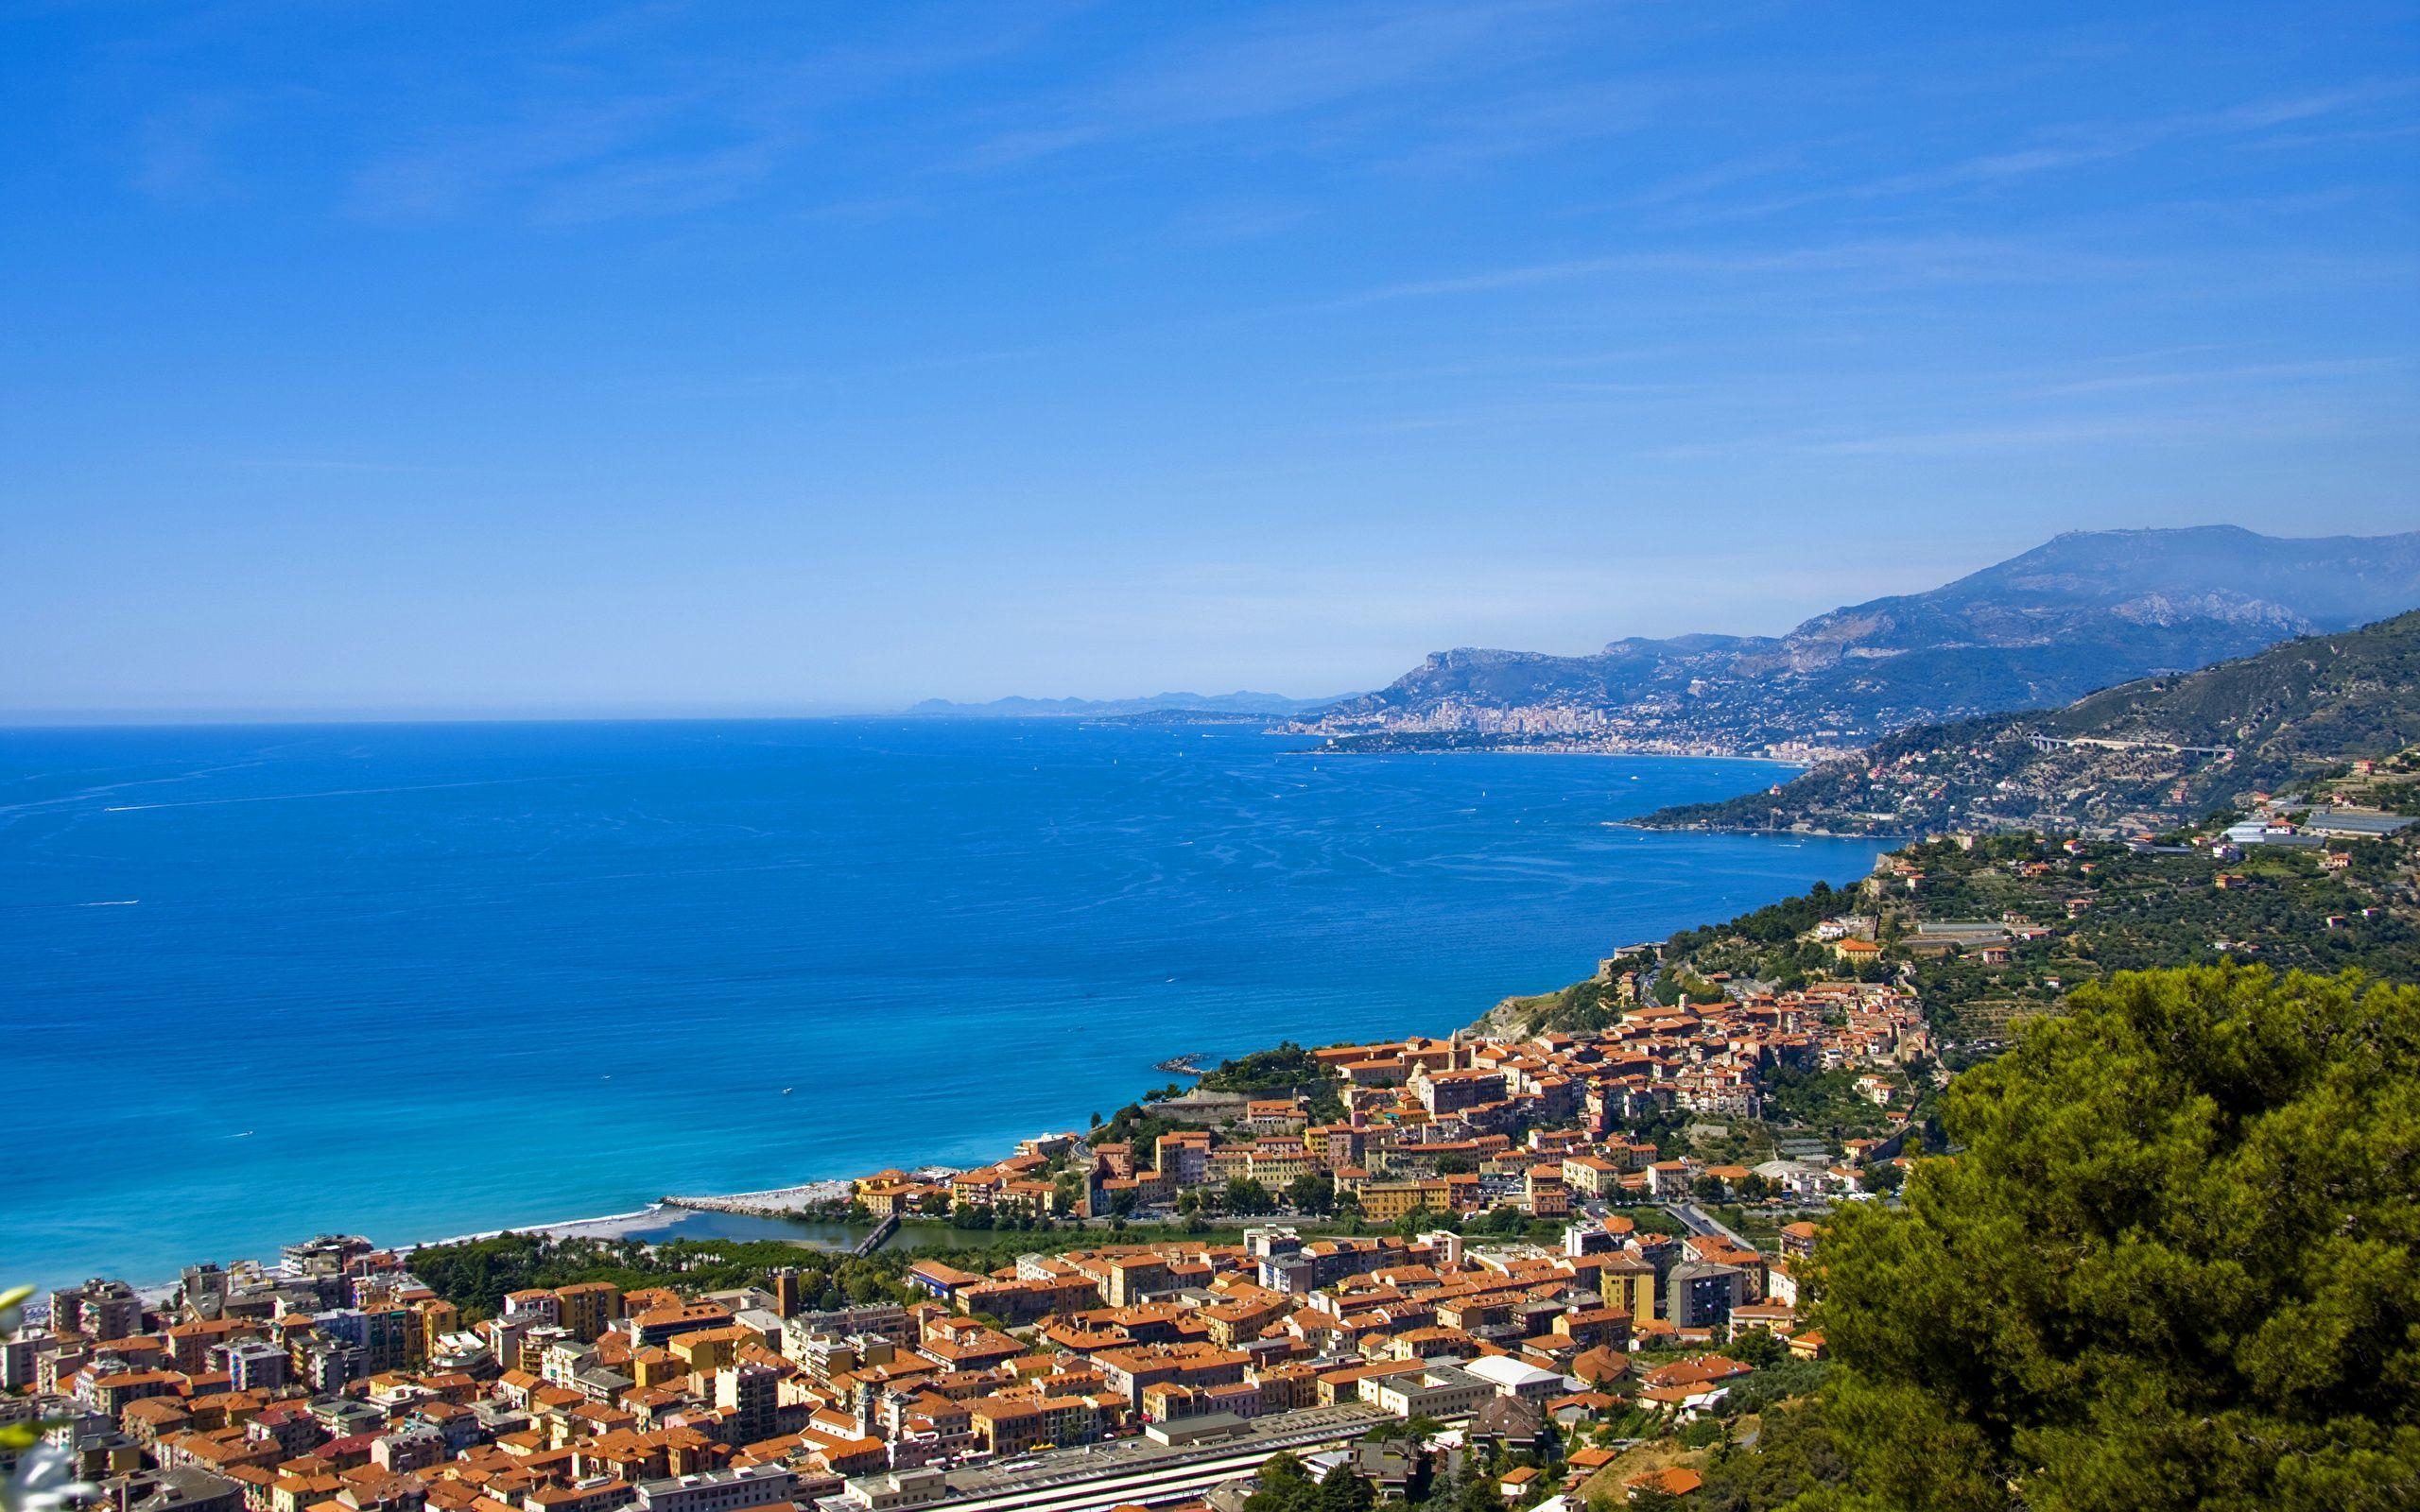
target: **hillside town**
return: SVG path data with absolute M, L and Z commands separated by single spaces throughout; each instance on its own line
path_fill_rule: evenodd
M 1955 1056 L 2133 950 L 2163 954 L 2222 927 L 2228 952 L 2287 951 L 2276 923 L 2311 917 L 2308 951 L 2357 950 L 2394 920 L 2347 888 L 2394 893 L 2410 862 L 2399 833 L 2337 833 L 2343 805 L 2260 794 L 2249 816 L 2169 845 L 1959 834 L 1882 856 L 1867 879 L 1609 956 L 1590 982 L 1501 1008 L 1454 1036 L 1255 1052 L 1080 1130 L 1043 1134 L 974 1169 L 886 1169 L 726 1210 L 851 1218 L 869 1229 L 852 1260 L 789 1241 L 750 1245 L 737 1270 L 710 1246 L 623 1244 L 580 1252 L 614 1278 L 492 1288 L 477 1243 L 399 1251 L 341 1235 L 289 1246 L 274 1263 L 196 1263 L 165 1288 L 98 1279 L 34 1299 L 0 1346 L 0 1425 L 73 1469 L 82 1503 L 127 1512 L 868 1512 L 930 1504 L 1059 1512 L 1125 1506 L 1240 1512 L 1270 1464 L 1414 1503 L 1484 1483 L 1512 1509 L 1686 1495 L 1697 1472 L 1665 1449 L 1819 1381 L 1827 1347 L 1800 1306 L 1825 1212 L 1897 1190 Z
M 1920 1005 L 1893 985 L 1833 982 L 1696 1006 L 1637 1001 L 1603 1033 L 1407 1040 L 1294 1053 L 1315 1080 L 1285 1094 L 1191 1093 L 1154 1104 L 1149 1143 L 1071 1132 L 1029 1139 L 1010 1158 L 971 1171 L 874 1172 L 849 1183 L 851 1200 L 883 1227 L 929 1215 L 1038 1226 L 1066 1237 L 984 1270 L 892 1253 L 886 1296 L 863 1302 L 816 1292 L 798 1265 L 770 1265 L 745 1285 L 705 1291 L 594 1281 L 509 1291 L 492 1310 L 424 1282 L 414 1254 L 336 1235 L 290 1246 L 274 1263 L 197 1264 L 159 1291 L 105 1279 L 54 1292 L 0 1347 L 0 1413 L 31 1424 L 112 1512 L 735 1512 L 807 1506 L 858 1512 L 939 1503 L 983 1507 L 1166 1506 L 1216 1496 L 1282 1452 L 1323 1473 L 1344 1465 L 1387 1491 L 1502 1469 L 1508 1505 L 1547 1502 L 1611 1462 L 1610 1423 L 1696 1419 L 1763 1364 L 1821 1359 L 1824 1343 L 1798 1320 L 1799 1276 L 1824 1203 L 1869 1192 L 1901 1162 L 1910 1075 L 1930 1048 Z M 1894 1134 L 1792 1148 L 1751 1168 L 1659 1146 L 1638 1130 L 1756 1118 L 1767 1081 L 1790 1068 L 1849 1070 Z M 1761 1247 L 1695 1205 L 1742 1195 L 1801 1207 Z M 1236 1237 L 1128 1226 L 1219 1211 L 1273 1213 Z
M 1605 970 L 1633 1000 L 1618 1022 L 1601 1033 L 1548 1033 L 1512 1041 L 1468 1034 L 1297 1052 L 1334 1089 L 1344 1118 L 1313 1123 L 1305 1095 L 1268 1098 L 1200 1091 L 1152 1106 L 1160 1116 L 1206 1125 L 1163 1131 L 1149 1147 L 1067 1133 L 1026 1141 L 1015 1157 L 956 1174 L 883 1171 L 855 1183 L 855 1199 L 876 1218 L 1015 1207 L 1044 1217 L 1156 1217 L 1213 1208 L 1235 1193 L 1250 1203 L 1332 1187 L 1336 1201 L 1369 1222 L 1393 1223 L 1414 1212 L 1477 1214 L 1506 1208 L 1538 1219 L 1561 1219 L 1583 1204 L 1775 1193 L 1827 1198 L 1859 1191 L 1858 1171 L 1838 1161 L 1772 1160 L 1754 1169 L 1707 1163 L 1631 1137 L 1630 1129 L 1677 1115 L 1757 1120 L 1773 1074 L 1850 1070 L 1887 1125 L 1906 1125 L 1910 1064 L 1929 1057 L 1933 1044 L 1920 1002 L 1893 984 L 1839 981 L 1690 1005 L 1637 1000 L 1638 971 Z
M 1787 698 L 1754 681 L 1681 677 L 1668 688 L 1610 709 L 1584 697 L 1555 696 L 1532 702 L 1501 704 L 1451 695 L 1408 710 L 1364 708 L 1367 698 L 1292 717 L 1277 726 L 1284 732 L 1322 736 L 1326 752 L 1506 751 L 1648 755 L 1738 756 L 1805 765 L 1849 756 L 1876 733 L 1824 714 L 1800 715 Z

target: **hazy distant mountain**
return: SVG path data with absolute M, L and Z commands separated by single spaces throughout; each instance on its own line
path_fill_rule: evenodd
M 1013 696 L 983 703 L 962 703 L 932 698 L 914 704 L 908 713 L 954 717 L 1115 717 L 1147 714 L 1180 714 L 1188 713 L 1290 717 L 1335 704 L 1335 698 L 1296 699 L 1271 694 L 1240 691 L 1213 696 L 1178 692 L 1129 699 L 1036 698 Z
M 2250 654 L 2292 636 L 2342 629 L 2420 607 L 2420 532 L 2376 538 L 2275 539 L 2227 525 L 2184 529 L 2076 532 L 1928 593 L 1877 599 L 1814 617 L 1781 638 L 1703 635 L 1617 641 L 1595 655 L 1568 657 L 1474 648 L 1441 653 L 1386 688 L 1335 704 L 1302 727 L 1352 741 L 1389 744 L 1512 745 L 1564 741 L 1620 748 L 1758 751 L 1781 744 L 1854 747 L 1915 724 L 2066 702 L 2100 687 Z
M 1767 793 L 1659 812 L 1639 822 L 1651 826 L 1906 833 L 1969 829 L 2159 829 L 2199 817 L 2256 790 L 2280 791 L 2355 758 L 2386 759 L 2420 742 L 2420 613 L 2410 613 L 2351 631 L 2290 641 L 2254 656 L 2179 675 L 2123 683 L 2063 707 L 1919 727 L 1893 735 L 1853 758 L 1827 763 Z

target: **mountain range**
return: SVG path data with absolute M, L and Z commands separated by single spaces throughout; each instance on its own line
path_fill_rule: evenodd
M 2350 631 L 2290 641 L 2253 656 L 2181 675 L 2129 681 L 2058 708 L 1916 727 L 1761 793 L 1721 802 L 1665 810 L 1638 821 L 1646 826 L 1899 833 L 2005 829 L 2117 833 L 2162 830 L 2241 802 L 2256 791 L 2279 792 L 2358 759 L 2387 760 L 2420 744 L 2420 611 Z
M 1818 615 L 1780 637 L 1702 634 L 1618 641 L 1582 657 L 1467 647 L 1438 653 L 1390 685 L 1298 717 L 1289 728 L 1364 748 L 1533 747 L 1809 756 L 1856 748 L 1911 726 L 2067 702 L 2099 688 L 2248 655 L 2292 637 L 2349 628 L 2420 606 L 2420 534 L 2281 540 L 2229 525 L 2192 528 L 2074 532 L 1927 593 L 1880 598 Z

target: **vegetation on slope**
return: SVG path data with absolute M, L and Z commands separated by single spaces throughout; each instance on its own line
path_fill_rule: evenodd
M 2353 757 L 2385 758 L 2420 741 L 2420 611 L 2351 631 L 2288 642 L 2261 654 L 2183 676 L 2151 679 L 2105 690 L 2066 707 L 1910 729 L 1763 794 L 1660 811 L 1638 822 L 1658 828 L 1803 829 L 1877 833 L 1972 829 L 2161 829 L 2236 802 L 2252 791 L 2285 787 Z M 2036 747 L 2036 737 L 2135 744 Z
M 1959 1154 L 1918 1163 L 1900 1207 L 1854 1206 L 1837 1213 L 1816 1254 L 1817 1318 L 1836 1359 L 1822 1409 L 1846 1481 L 1803 1504 L 1855 1509 L 2352 1509 L 2420 1505 L 2420 989 L 2238 967 L 2129 974 L 2074 995 L 2071 1014 L 2034 1023 L 2011 1054 L 1954 1082 L 1942 1116 Z
M 672 1285 L 686 1293 L 763 1285 L 769 1269 L 800 1266 L 804 1295 L 825 1308 L 898 1299 L 890 1263 L 885 1259 L 856 1260 L 783 1241 L 665 1241 L 556 1239 L 542 1234 L 510 1233 L 419 1248 L 409 1259 L 413 1274 L 474 1321 L 494 1315 L 510 1291 L 603 1280 L 626 1289 Z
M 2119 971 L 2233 960 L 2325 973 L 2356 969 L 2384 979 L 2420 982 L 2420 829 L 2387 840 L 2338 843 L 2325 850 L 2256 850 L 2244 859 L 2223 860 L 2208 850 L 2147 851 L 2107 841 L 2068 849 L 2030 833 L 1925 842 L 1891 853 L 1882 871 L 1853 890 L 1818 884 L 1806 893 L 1717 924 L 1678 932 L 1663 943 L 1648 992 L 1662 1002 L 1720 995 L 1712 984 L 1755 983 L 1786 989 L 1814 978 L 1860 975 L 1901 982 L 1916 991 L 1957 1064 L 2005 1037 L 2011 1022 L 2055 1010 L 2068 991 Z M 1594 979 L 1524 1003 L 1516 1030 L 1586 1032 L 1616 1022 L 1624 1009 L 1616 982 Z M 1978 951 L 1917 954 L 1921 925 L 1951 921 L 2003 923 L 2011 929 L 2004 960 L 1985 960 Z M 1818 932 L 1827 919 L 1882 941 L 1881 960 L 1854 968 L 1842 965 Z
M 1199 1085 L 1207 1090 L 1238 1093 L 1265 1092 L 1273 1096 L 1316 1086 L 1327 1079 L 1314 1054 L 1292 1040 L 1286 1040 L 1274 1047 L 1229 1059 L 1202 1075 Z

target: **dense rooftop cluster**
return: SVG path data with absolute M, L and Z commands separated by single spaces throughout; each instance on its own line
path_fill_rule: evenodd
M 1471 1035 L 1322 1048 L 1309 1055 L 1345 1116 L 1314 1124 L 1306 1096 L 1263 1097 L 1201 1091 L 1154 1106 L 1161 1115 L 1218 1125 L 1163 1130 L 1149 1144 L 1067 1133 L 1027 1141 L 1013 1158 L 959 1173 L 880 1171 L 855 1183 L 855 1197 L 874 1217 L 1011 1208 L 1046 1216 L 1093 1218 L 1184 1211 L 1198 1205 L 1260 1212 L 1282 1203 L 1323 1211 L 1331 1202 L 1375 1223 L 1393 1223 L 1416 1212 L 1470 1214 L 1508 1208 L 1540 1220 L 1564 1217 L 1577 1200 L 1686 1197 L 1710 1177 L 1720 1187 L 1830 1194 L 1858 1189 L 1855 1169 L 1775 1161 L 1757 1172 L 1664 1154 L 1630 1131 L 1677 1114 L 1756 1119 L 1767 1084 L 1776 1074 L 1850 1070 L 1887 1125 L 1906 1122 L 1907 1066 L 1929 1056 L 1933 1044 L 1920 1002 L 1893 984 L 1831 981 L 1691 1005 L 1640 1001 L 1637 972 L 1623 972 L 1615 988 L 1627 1001 L 1618 1021 L 1598 1033 L 1548 1032 L 1515 1040 Z
M 1827 1345 L 1801 1317 L 1802 1283 L 1827 1205 L 1895 1189 L 1940 1086 L 1943 1012 L 2053 992 L 2227 919 L 2221 953 L 2402 949 L 2403 836 L 2347 841 L 2281 799 L 2231 825 L 2152 844 L 1962 835 L 1884 856 L 1869 878 L 1607 958 L 1595 980 L 1553 998 L 1518 1001 L 1455 1037 L 1258 1052 L 1082 1133 L 1044 1134 L 973 1170 L 879 1171 L 829 1187 L 868 1219 L 1020 1231 L 1006 1248 L 839 1261 L 788 1248 L 735 1265 L 688 1246 L 595 1245 L 581 1280 L 503 1280 L 475 1245 L 395 1252 L 343 1235 L 289 1246 L 276 1263 L 193 1266 L 169 1289 L 98 1280 L 51 1294 L 46 1317 L 0 1342 L 0 1423 L 32 1423 L 113 1512 L 862 1512 L 944 1503 L 983 1512 L 1075 1512 L 1124 1504 L 1192 1512 L 1272 1512 L 1352 1503 L 1329 1482 L 1456 1509 L 1691 1494 L 1698 1476 L 1743 1474 L 1737 1453 L 1655 1464 L 1636 1445 L 1725 1442 L 1726 1426 L 1808 1390 Z M 1806 1098 L 1817 1084 L 1856 1105 L 1864 1137 L 1812 1138 Z M 2276 923 L 2322 908 L 2342 910 L 2300 945 Z M 1263 1217 L 1237 1234 L 1203 1221 L 1218 1211 Z
M 828 1188 L 869 1219 L 1029 1231 L 1034 1248 L 867 1261 L 719 1259 L 625 1244 L 616 1279 L 501 1282 L 477 1255 L 388 1250 L 341 1235 L 289 1246 L 274 1263 L 197 1264 L 167 1289 L 100 1280 L 52 1293 L 43 1318 L 0 1340 L 0 1426 L 32 1424 L 112 1512 L 872 1512 L 942 1503 L 992 1512 L 1075 1512 L 1116 1503 L 1259 1512 L 1332 1475 L 1426 1503 L 1439 1486 L 1525 1508 L 1614 1486 L 1641 1498 L 1689 1493 L 1697 1469 L 1623 1460 L 1614 1449 L 1802 1393 L 1826 1344 L 1800 1320 L 1801 1280 L 1826 1204 L 1894 1189 L 1943 1082 L 1942 1048 L 2118 969 L 2200 952 L 2299 964 L 2402 964 L 2412 952 L 2411 836 L 2373 805 L 2397 775 L 2368 765 L 2186 833 L 2125 843 L 1963 833 L 1881 857 L 1870 878 L 1608 957 L 1592 982 L 1505 1008 L 1452 1038 L 1262 1051 L 1086 1131 L 1046 1134 L 978 1168 L 878 1171 Z M 1860 1137 L 1808 1138 L 1815 1086 L 1855 1105 Z M 1214 1212 L 1260 1216 L 1260 1227 L 1213 1235 Z M 644 1253 L 665 1284 L 638 1284 L 627 1263 Z M 1765 1203 L 1721 1222 L 1696 1204 Z M 1128 1225 L 1182 1218 L 1145 1243 Z
M 289 1247 L 277 1264 L 190 1267 L 179 1286 L 148 1297 L 110 1280 L 53 1293 L 46 1325 L 20 1330 L 0 1353 L 11 1411 L 35 1418 L 120 1512 L 725 1512 L 825 1503 L 837 1511 L 962 1498 L 949 1472 L 996 1469 L 1045 1450 L 1138 1436 L 1182 1448 L 1295 1418 L 1347 1446 L 1385 1420 L 1461 1425 L 1460 1441 L 1533 1452 L 1565 1430 L 1636 1409 L 1684 1419 L 1714 1406 L 1749 1366 L 1712 1350 L 1753 1332 L 1767 1357 L 1820 1354 L 1821 1338 L 1796 1331 L 1790 1260 L 1812 1242 L 1811 1225 L 1794 1225 L 1770 1258 L 1724 1231 L 1668 1237 L 1615 1213 L 1570 1223 L 1559 1246 L 1478 1244 L 1451 1231 L 1307 1239 L 1291 1225 L 1251 1228 L 1240 1244 L 1088 1245 L 977 1273 L 928 1259 L 906 1266 L 901 1302 L 821 1310 L 786 1267 L 755 1285 L 695 1295 L 596 1281 L 509 1292 L 495 1315 L 475 1322 L 411 1274 L 411 1257 L 337 1235 Z M 1525 1150 L 1532 1186 L 1620 1178 L 1605 1156 L 1542 1131 Z
M 977 1271 L 929 1259 L 904 1264 L 889 1300 L 837 1309 L 786 1267 L 752 1285 L 698 1293 L 593 1280 L 506 1292 L 478 1318 L 413 1274 L 414 1256 L 340 1235 L 289 1247 L 276 1263 L 190 1267 L 176 1288 L 147 1295 L 105 1280 L 53 1294 L 47 1318 L 0 1346 L 5 1411 L 34 1418 L 122 1512 L 725 1512 L 812 1503 L 868 1509 L 967 1496 L 947 1481 L 1048 1449 L 1143 1436 L 1170 1449 L 1269 1424 L 1350 1444 L 1380 1420 L 1448 1422 L 1525 1452 L 1562 1429 L 1636 1410 L 1681 1418 L 1708 1409 L 1747 1367 L 1721 1357 L 1673 1365 L 1755 1332 L 1770 1355 L 1820 1353 L 1821 1340 L 1797 1329 L 1793 1263 L 1813 1238 L 1810 1224 L 1789 1225 L 1772 1255 L 1700 1213 L 1684 1236 L 1651 1203 L 1744 1191 L 1824 1196 L 1855 1191 L 1898 1150 L 1893 1138 L 1747 1168 L 1667 1152 L 1637 1130 L 1672 1114 L 1754 1117 L 1767 1077 L 1789 1068 L 1857 1068 L 1883 1103 L 1928 1043 L 1919 1005 L 1893 986 L 1841 982 L 1693 1006 L 1637 1002 L 1603 1032 L 1401 1040 L 1294 1053 L 1320 1084 L 1278 1096 L 1199 1091 L 1154 1107 L 1150 1139 L 1043 1135 L 1004 1160 L 964 1172 L 876 1172 L 850 1184 L 873 1215 L 997 1211 L 1089 1222 L 1071 1247 Z M 1260 1209 L 1341 1210 L 1391 1231 L 1321 1235 L 1300 1222 L 1247 1229 L 1241 1242 L 1115 1243 L 1128 1216 L 1229 1205 L 1237 1186 L 1261 1193 Z M 1494 1212 L 1528 1237 L 1483 1243 L 1473 1216 Z

